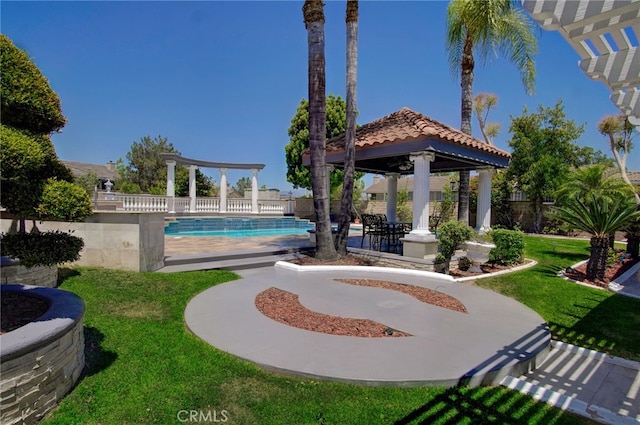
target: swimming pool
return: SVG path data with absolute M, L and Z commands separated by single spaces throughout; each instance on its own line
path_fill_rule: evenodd
M 165 236 L 221 236 L 237 238 L 245 237 L 260 236 L 303 235 L 307 235 L 307 230 L 314 229 L 315 225 L 307 220 L 301 220 L 294 217 L 262 218 L 236 217 L 231 218 L 227 217 L 209 217 L 205 218 L 178 218 L 174 221 L 169 222 L 165 227 Z

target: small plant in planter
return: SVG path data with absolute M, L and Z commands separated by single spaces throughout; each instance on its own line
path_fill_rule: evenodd
M 440 226 L 438 232 L 438 248 L 445 260 L 445 268 L 444 272 L 448 275 L 450 261 L 453 256 L 460 245 L 471 238 L 473 234 L 473 229 L 469 226 L 458 221 L 448 221 Z
M 446 273 L 445 262 L 446 264 L 446 259 L 442 253 L 438 253 L 435 258 L 434 261 L 434 271 L 438 273 Z

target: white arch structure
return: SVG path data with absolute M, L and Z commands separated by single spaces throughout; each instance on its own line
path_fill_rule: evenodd
M 161 156 L 167 163 L 167 183 L 168 213 L 176 213 L 175 196 L 175 168 L 176 164 L 181 164 L 189 167 L 189 203 L 188 212 L 192 213 L 197 212 L 196 183 L 195 171 L 198 167 L 205 168 L 216 168 L 220 170 L 220 203 L 218 209 L 220 213 L 226 213 L 230 210 L 227 195 L 227 178 L 226 174 L 229 169 L 234 169 L 247 170 L 251 172 L 252 192 L 251 213 L 256 214 L 260 213 L 258 205 L 258 172 L 264 168 L 264 164 L 231 163 L 206 161 L 186 158 L 174 153 L 162 153 Z

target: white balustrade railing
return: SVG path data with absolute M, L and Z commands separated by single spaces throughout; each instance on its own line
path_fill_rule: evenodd
M 227 212 L 238 213 L 252 213 L 252 201 L 249 199 L 237 199 L 233 198 L 227 200 Z
M 196 198 L 196 211 L 201 212 L 220 212 L 220 198 Z
M 188 197 L 182 197 L 178 198 L 175 198 L 175 211 L 178 212 L 189 212 L 190 208 L 190 198 Z
M 285 204 L 288 201 L 268 200 L 259 201 L 259 212 L 269 214 L 284 214 Z
M 122 210 L 134 212 L 169 212 L 171 201 L 169 197 L 158 195 L 147 195 L 117 194 L 115 200 L 122 203 Z M 272 214 L 276 215 L 285 214 L 293 214 L 295 204 L 295 200 L 258 200 L 258 212 L 261 214 Z M 232 213 L 252 213 L 252 203 L 251 199 L 235 198 L 227 199 L 227 212 Z M 220 212 L 220 198 L 201 197 L 203 198 L 196 198 L 196 212 Z M 190 211 L 190 197 L 175 197 L 173 203 L 174 211 L 180 213 Z
M 122 202 L 122 206 L 125 211 L 146 212 L 163 211 L 167 211 L 168 199 L 166 196 L 152 195 L 117 195 L 116 200 Z

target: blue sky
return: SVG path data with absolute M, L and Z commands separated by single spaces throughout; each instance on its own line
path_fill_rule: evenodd
M 286 181 L 284 147 L 289 141 L 287 130 L 301 99 L 307 97 L 307 42 L 301 9 L 303 1 L 219 2 L 1 2 L 1 31 L 28 52 L 59 95 L 68 124 L 53 140 L 60 159 L 101 164 L 125 156 L 133 142 L 144 136 L 166 136 L 184 156 L 211 161 L 261 163 L 267 164 L 259 176 L 259 184 L 289 192 L 293 187 Z M 444 45 L 446 2 L 434 1 L 412 2 L 360 1 L 357 104 L 360 125 L 407 107 L 458 129 L 460 122 L 460 86 L 449 70 Z M 532 112 L 540 105 L 552 106 L 562 98 L 568 118 L 585 124 L 585 133 L 578 142 L 609 153 L 607 139 L 597 132 L 597 122 L 605 115 L 618 113 L 604 84 L 587 78 L 578 67 L 579 58 L 559 33 L 540 30 L 535 96 L 526 95 L 515 67 L 500 58 L 477 64 L 473 91 L 497 93 L 500 102 L 488 119 L 502 124 L 502 131 L 495 141 L 499 148 L 508 150 L 510 116 L 521 116 L 524 105 Z M 345 30 L 343 1 L 327 1 L 325 11 L 327 94 L 345 95 Z M 629 169 L 640 170 L 640 147 L 636 147 L 628 161 Z M 249 172 L 230 171 L 228 179 L 233 185 L 241 177 L 250 177 Z M 219 170 L 202 169 L 219 184 Z M 482 138 L 476 124 L 473 135 Z

